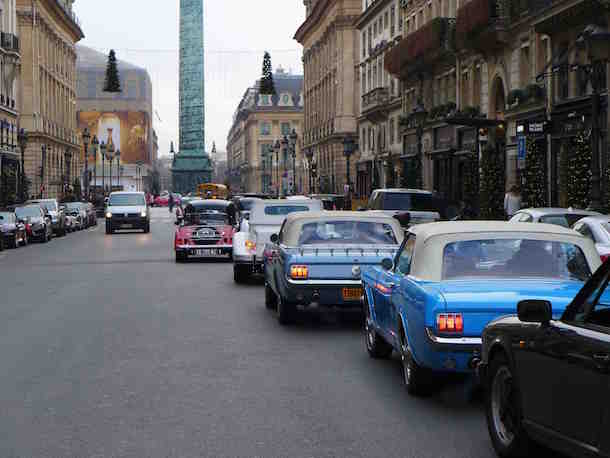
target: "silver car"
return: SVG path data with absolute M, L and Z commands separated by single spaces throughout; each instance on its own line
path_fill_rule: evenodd
M 602 261 L 606 261 L 610 256 L 610 216 L 604 215 L 594 216 L 586 217 L 576 222 L 572 228 L 593 241 Z
M 601 214 L 597 212 L 585 210 L 569 208 L 528 208 L 526 209 L 521 209 L 510 218 L 509 222 L 525 222 L 544 223 L 558 225 L 566 228 L 570 228 L 579 220 L 585 217 L 592 216 L 600 216 Z
M 145 234 L 150 232 L 150 214 L 146 200 L 145 192 L 112 192 L 108 200 L 105 217 L 106 225 L 106 234 L 113 234 L 115 230 L 135 229 L 143 230 Z

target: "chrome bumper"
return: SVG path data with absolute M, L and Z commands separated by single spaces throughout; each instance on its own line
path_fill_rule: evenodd
M 293 285 L 298 286 L 335 286 L 339 287 L 344 286 L 362 286 L 361 280 L 294 280 L 290 278 L 286 278 L 287 282 Z
M 461 352 L 465 351 L 480 350 L 482 343 L 482 339 L 479 337 L 439 337 L 434 334 L 430 328 L 426 328 L 426 335 L 430 344 L 437 350 L 442 351 L 456 351 Z
M 224 244 L 222 245 L 178 245 L 177 244 L 176 249 L 184 250 L 193 249 L 232 249 L 232 245 Z

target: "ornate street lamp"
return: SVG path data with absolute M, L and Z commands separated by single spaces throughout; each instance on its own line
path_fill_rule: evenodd
M 40 190 L 40 198 L 43 198 L 44 188 L 45 167 L 47 158 L 47 147 L 44 143 L 41 148 L 41 157 L 42 161 L 41 162 L 40 177 L 41 181 Z
M 100 151 L 102 162 L 102 193 L 105 197 L 106 192 L 105 181 L 105 165 L 106 153 L 107 145 L 106 145 L 103 140 L 100 144 Z
M 428 114 L 421 99 L 418 99 L 416 106 L 413 110 L 411 116 L 416 125 L 417 147 L 417 158 L 416 183 L 414 183 L 416 188 L 422 188 L 423 186 L 422 166 L 423 160 L 423 146 L 422 144 L 423 130 Z
M 282 177 L 283 178 L 286 173 L 286 165 L 288 153 L 289 143 L 288 135 L 287 137 L 285 134 L 280 142 L 281 143 L 282 157 L 283 170 Z M 282 185 L 282 191 L 284 190 Z
M 292 194 L 295 195 L 296 193 L 296 143 L 298 136 L 295 129 L 293 129 L 289 137 L 290 147 L 291 152 L 292 156 L 293 167 L 292 186 Z
M 113 186 L 112 179 L 112 168 L 114 157 L 115 150 L 114 149 L 114 145 L 110 142 L 107 146 L 107 158 L 109 161 L 109 179 L 110 183 L 109 187 L 109 191 L 112 192 L 113 188 L 111 187 Z
M 91 137 L 89 131 L 86 126 L 82 134 L 82 138 L 84 146 L 84 150 L 85 172 L 85 195 L 88 196 L 89 194 L 89 182 L 88 157 L 88 148 Z
M 276 153 L 276 179 L 277 197 L 279 197 L 280 193 L 280 184 L 279 163 L 279 155 L 281 147 L 281 144 L 279 140 L 276 140 L 276 141 L 273 148 L 275 153 Z
M 94 171 L 94 187 L 95 188 L 97 188 L 97 152 L 99 145 L 99 141 L 96 135 L 93 135 L 91 142 L 93 149 Z M 94 190 L 94 194 L 97 194 L 96 193 L 95 189 Z
M 308 162 L 309 176 L 309 193 L 313 195 L 312 188 L 312 181 L 313 171 L 312 167 L 313 163 L 313 149 L 310 147 L 305 150 L 305 154 Z
M 344 151 L 344 155 L 346 159 L 346 183 L 348 187 L 348 196 L 351 189 L 350 165 L 350 161 L 351 155 L 355 152 L 357 146 L 355 142 L 353 137 L 351 135 L 344 137 L 343 143 Z
M 120 183 L 120 157 L 121 153 L 120 150 L 121 149 L 117 150 L 115 156 L 116 156 L 117 164 L 117 180 L 118 186 L 120 189 L 121 184 Z
M 26 194 L 25 183 L 25 168 L 24 161 L 25 151 L 27 144 L 27 137 L 25 129 L 21 128 L 18 134 L 18 141 L 20 149 L 21 157 L 21 162 L 20 185 L 20 198 L 21 202 L 25 202 L 27 198 Z

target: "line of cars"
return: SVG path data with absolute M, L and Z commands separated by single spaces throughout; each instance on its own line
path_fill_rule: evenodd
M 55 236 L 64 236 L 68 233 L 97 225 L 97 219 L 95 209 L 91 203 L 85 202 L 72 202 L 60 203 L 55 199 L 38 199 L 28 201 L 24 204 L 0 211 L 0 249 L 9 248 L 15 248 L 26 245 L 30 242 L 36 241 L 46 243 Z

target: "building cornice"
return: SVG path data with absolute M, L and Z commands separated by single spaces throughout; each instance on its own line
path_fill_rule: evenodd
M 327 8 L 333 4 L 335 4 L 337 0 L 319 0 L 315 5 L 313 10 L 303 23 L 297 30 L 293 38 L 297 41 L 302 44 L 306 36 L 311 30 L 315 26 L 318 24 L 323 15 Z
M 358 18 L 355 23 L 355 27 L 359 30 L 366 24 L 382 9 L 386 6 L 390 4 L 393 0 L 375 0 Z

